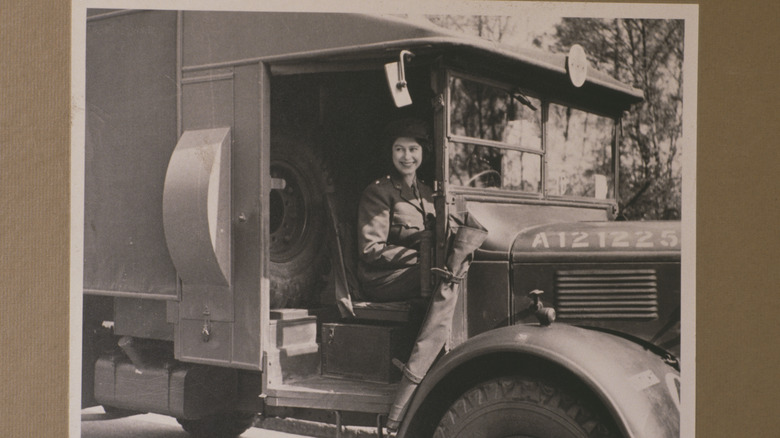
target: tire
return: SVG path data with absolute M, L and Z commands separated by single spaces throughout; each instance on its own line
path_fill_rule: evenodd
M 103 408 L 106 415 L 111 418 L 120 418 L 142 414 L 145 413 L 144 412 L 114 407 L 113 406 L 103 405 Z
M 304 140 L 292 137 L 278 137 L 272 142 L 270 167 L 272 178 L 285 179 L 285 188 L 272 190 L 270 197 L 270 234 L 269 251 L 270 255 L 269 274 L 271 285 L 271 308 L 306 308 L 319 306 L 319 295 L 329 268 L 327 237 L 329 224 L 325 196 L 326 191 L 332 190 L 332 182 L 328 175 L 326 166 L 313 147 Z
M 229 412 L 206 417 L 194 420 L 182 419 L 177 419 L 182 428 L 194 438 L 234 438 L 238 437 L 253 425 L 257 414 L 248 412 Z
M 434 438 L 498 438 L 521 437 L 549 438 L 620 437 L 613 424 L 600 410 L 595 402 L 588 395 L 578 396 L 568 392 L 560 385 L 553 384 L 542 379 L 519 376 L 499 378 L 481 383 L 467 391 L 454 402 L 443 416 L 434 434 Z

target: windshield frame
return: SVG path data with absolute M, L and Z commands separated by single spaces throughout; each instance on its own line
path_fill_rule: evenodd
M 535 203 L 553 203 L 557 205 L 611 206 L 616 207 L 619 194 L 619 153 L 618 148 L 622 117 L 574 104 L 558 97 L 554 98 L 549 97 L 523 86 L 522 80 L 512 83 L 473 73 L 461 68 L 446 66 L 443 73 L 445 86 L 444 95 L 444 149 L 442 153 L 442 174 L 445 188 L 452 195 L 461 195 L 472 198 L 504 200 L 531 201 Z M 613 122 L 610 146 L 610 167 L 612 171 L 612 193 L 605 198 L 550 194 L 547 182 L 548 168 L 548 150 L 549 108 L 550 104 L 560 105 L 608 119 Z M 541 148 L 537 149 L 518 146 L 498 141 L 460 135 L 452 133 L 452 110 L 453 106 L 452 86 L 454 78 L 475 82 L 505 91 L 509 94 L 518 93 L 525 97 L 534 98 L 541 102 L 540 108 L 535 109 L 541 113 Z M 449 153 L 455 144 L 464 144 L 490 147 L 541 155 L 540 188 L 539 192 L 530 192 L 490 187 L 469 187 L 450 183 Z

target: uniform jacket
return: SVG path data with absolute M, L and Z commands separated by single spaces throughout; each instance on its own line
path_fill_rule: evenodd
M 390 281 L 394 274 L 418 263 L 419 232 L 425 230 L 426 217 L 434 215 L 433 194 L 429 187 L 418 181 L 419 199 L 414 193 L 413 189 L 404 182 L 400 175 L 392 174 L 377 180 L 364 190 L 359 206 L 358 217 L 358 226 L 359 276 L 362 283 Z

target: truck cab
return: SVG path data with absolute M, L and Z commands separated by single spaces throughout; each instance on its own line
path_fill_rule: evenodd
M 426 297 L 406 302 L 372 303 L 362 295 L 356 277 L 356 210 L 363 188 L 387 174 L 388 157 L 377 138 L 386 122 L 410 116 L 431 125 L 434 144 L 418 175 L 433 188 L 437 221 L 430 244 L 422 251 L 423 291 L 436 285 L 429 268 L 444 264 L 449 215 L 468 211 L 489 230 L 460 289 L 447 345 L 416 391 L 397 436 L 510 436 L 676 436 L 679 432 L 679 365 L 671 329 L 680 316 L 680 223 L 618 221 L 620 117 L 642 98 L 642 92 L 591 69 L 576 48 L 567 56 L 516 50 L 394 17 L 342 14 L 261 13 L 89 10 L 87 38 L 83 404 L 174 416 L 194 436 L 238 436 L 259 414 L 348 424 L 375 425 L 381 435 L 402 371 L 395 365 L 406 361 L 427 307 Z

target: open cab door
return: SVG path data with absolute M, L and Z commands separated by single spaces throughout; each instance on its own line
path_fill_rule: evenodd
M 180 361 L 252 370 L 262 370 L 262 354 L 269 310 L 268 251 L 268 201 L 271 184 L 268 168 L 270 147 L 269 88 L 267 68 L 262 62 L 225 69 L 201 68 L 184 71 L 182 82 L 182 132 L 168 166 L 163 197 L 163 219 L 166 242 L 178 275 L 180 300 L 169 304 L 168 317 L 174 324 L 175 356 Z

